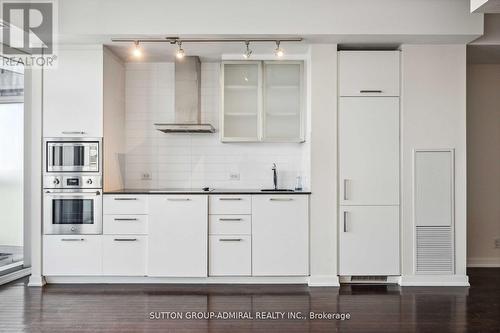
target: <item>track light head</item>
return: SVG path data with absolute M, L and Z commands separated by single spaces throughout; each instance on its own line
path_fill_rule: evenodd
M 136 58 L 138 58 L 142 57 L 142 51 L 139 45 L 139 42 L 137 41 L 134 42 L 134 47 L 132 51 L 132 55 Z
M 176 53 L 176 58 L 179 59 L 183 59 L 185 57 L 185 53 L 183 49 L 182 48 L 182 42 L 180 41 L 177 42 L 178 46 L 178 49 Z
M 246 50 L 244 54 L 243 53 L 243 57 L 246 59 L 249 59 L 252 53 L 252 49 L 251 51 L 249 47 L 250 42 L 246 41 L 245 43 L 246 47 Z
M 283 57 L 284 53 L 284 51 L 280 46 L 280 41 L 278 41 L 280 40 L 276 41 L 276 45 L 275 54 L 277 57 Z

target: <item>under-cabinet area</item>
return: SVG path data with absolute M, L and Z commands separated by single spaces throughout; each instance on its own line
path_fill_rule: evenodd
M 103 194 L 103 235 L 44 235 L 44 257 L 43 274 L 49 277 L 74 276 L 102 276 L 183 278 L 232 277 L 305 277 L 309 275 L 308 234 L 309 197 L 308 193 L 298 194 L 188 194 Z

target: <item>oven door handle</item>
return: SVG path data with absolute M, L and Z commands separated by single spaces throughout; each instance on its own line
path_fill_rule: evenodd
M 52 196 L 75 196 L 79 197 L 86 196 L 98 196 L 102 193 L 100 191 L 90 192 L 62 192 L 46 190 L 45 192 L 46 194 L 50 194 Z

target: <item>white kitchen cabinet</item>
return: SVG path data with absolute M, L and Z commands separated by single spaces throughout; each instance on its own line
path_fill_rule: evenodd
M 43 78 L 43 137 L 103 137 L 103 46 L 76 46 L 72 48 L 61 48 L 58 52 L 57 67 L 44 69 Z
M 399 205 L 399 97 L 365 97 L 361 98 L 349 97 L 341 97 L 339 103 L 339 164 L 340 198 L 341 205 Z
M 339 213 L 339 275 L 400 275 L 399 265 L 400 261 L 399 248 L 399 206 L 341 206 Z
M 103 248 L 102 259 L 103 275 L 132 276 L 146 276 L 146 266 L 147 236 L 127 235 L 104 235 L 102 244 Z
M 222 119 L 221 142 L 256 142 L 260 141 L 281 142 L 304 142 L 304 121 L 305 123 L 303 61 L 228 61 L 222 63 Z
M 102 275 L 102 235 L 43 235 L 43 275 L 52 276 L 77 276 L 98 275 Z
M 222 99 L 223 103 L 222 114 L 222 135 L 223 141 L 258 141 L 260 137 L 260 129 L 262 102 L 262 79 L 261 62 L 256 61 L 237 62 L 224 62 L 222 65 Z
M 181 277 L 207 277 L 208 219 L 208 195 L 152 195 L 149 199 L 149 220 L 148 261 L 148 276 Z
M 400 96 L 400 86 L 399 82 L 400 72 L 400 51 L 339 51 L 339 96 Z
M 251 236 L 235 235 L 211 235 L 209 239 L 209 276 L 251 276 Z
M 252 200 L 252 275 L 257 276 L 305 276 L 309 274 L 308 266 L 309 250 L 308 241 L 309 237 L 308 208 L 308 196 L 302 195 L 253 195 Z
M 148 195 L 141 195 L 125 194 L 111 195 L 107 194 L 103 196 L 103 214 L 108 215 L 120 215 L 124 214 L 128 215 L 132 214 L 133 215 L 147 214 L 148 210 Z
M 228 195 L 210 195 L 209 201 L 210 199 L 209 214 L 251 214 L 251 195 L 226 194 Z
M 266 61 L 264 63 L 263 124 L 263 141 L 303 142 L 303 123 L 304 119 L 303 104 L 303 63 L 299 61 L 295 62 L 289 61 Z
M 130 234 L 135 235 L 147 234 L 148 230 L 148 215 L 103 215 L 103 234 L 111 234 L 109 235 L 118 234 Z
M 214 235 L 236 234 L 243 235 L 251 235 L 251 215 L 209 215 L 209 234 Z

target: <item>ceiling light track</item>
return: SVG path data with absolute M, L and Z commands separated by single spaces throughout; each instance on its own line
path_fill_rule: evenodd
M 164 38 L 111 38 L 112 42 L 124 42 L 133 43 L 137 42 L 142 43 L 163 43 L 178 44 L 179 42 L 184 43 L 223 43 L 227 42 L 232 43 L 242 43 L 251 42 L 256 43 L 263 42 L 276 43 L 277 41 L 282 42 L 300 42 L 304 39 L 300 37 L 292 38 L 189 38 L 169 37 Z

